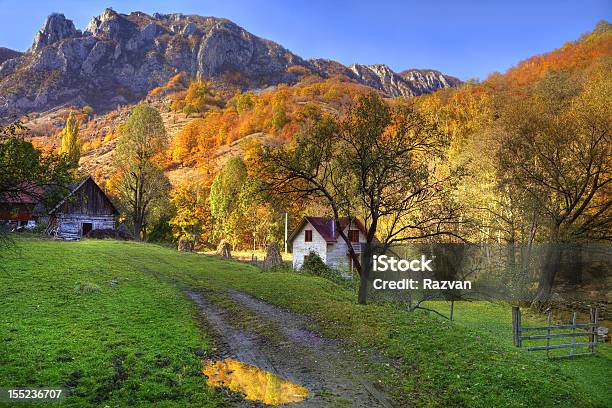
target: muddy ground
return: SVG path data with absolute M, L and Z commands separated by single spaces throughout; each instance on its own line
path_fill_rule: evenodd
M 373 373 L 365 367 L 371 364 L 383 364 L 379 358 L 369 354 L 358 356 L 339 341 L 324 338 L 306 328 L 307 319 L 240 292 L 215 292 L 184 289 L 187 296 L 198 306 L 203 322 L 207 327 L 216 347 L 214 359 L 231 358 L 263 369 L 309 389 L 309 395 L 304 401 L 287 405 L 293 407 L 391 407 L 395 406 L 379 387 Z M 235 405 L 242 407 L 255 407 L 264 405 L 240 399 Z

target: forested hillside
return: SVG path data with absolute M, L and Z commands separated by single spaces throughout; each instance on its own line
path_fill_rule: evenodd
M 298 81 L 293 84 L 281 84 L 262 89 L 231 92 L 214 81 L 179 72 L 148 92 L 142 101 L 157 111 L 168 136 L 152 159 L 161 172 L 170 178 L 164 194 L 152 202 L 145 227 L 147 236 L 170 240 L 189 239 L 196 245 L 213 245 L 225 238 L 238 247 L 260 247 L 269 241 L 281 240 L 284 211 L 291 214 L 290 224 L 303 213 L 326 214 L 330 209 L 317 197 L 305 199 L 292 195 L 271 196 L 261 193 L 263 153 L 268 149 L 291 145 L 297 136 L 312 133 L 313 118 L 338 122 L 349 118 L 358 97 L 377 92 L 390 108 L 413 112 L 411 117 L 433 124 L 442 141 L 435 149 L 435 176 L 452 175 L 452 184 L 446 192 L 445 203 L 452 203 L 458 223 L 452 233 L 472 241 L 523 244 L 552 239 L 596 240 L 609 238 L 610 203 L 609 114 L 612 30 L 607 22 L 601 22 L 592 32 L 549 53 L 527 59 L 505 73 L 495 73 L 480 83 L 473 82 L 412 98 L 392 97 L 382 89 L 375 89 L 347 75 L 343 67 L 324 61 L 314 61 L 334 74 L 325 79 L 300 65 L 288 68 Z M 92 107 L 60 109 L 46 115 L 34 114 L 26 122 L 36 145 L 51 150 L 58 146 L 69 111 L 74 113 L 80 124 L 81 169 L 93 174 L 121 202 L 119 186 L 124 175 L 116 161 L 116 145 L 125 132 L 132 105 L 125 105 L 106 114 L 97 114 Z M 392 124 L 383 134 L 393 130 Z

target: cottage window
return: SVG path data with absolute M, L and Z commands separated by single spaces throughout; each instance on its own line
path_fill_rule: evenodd
M 350 242 L 358 243 L 359 241 L 359 230 L 349 230 L 349 238 Z
M 304 242 L 312 242 L 312 230 L 305 230 L 305 237 Z

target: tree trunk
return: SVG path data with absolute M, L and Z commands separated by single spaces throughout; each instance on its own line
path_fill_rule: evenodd
M 358 304 L 366 305 L 367 301 L 368 283 L 368 279 L 361 276 L 360 278 L 360 282 L 358 294 Z
M 582 283 L 583 260 L 583 256 L 582 245 L 578 244 L 571 248 L 571 262 L 568 262 L 569 268 L 568 272 L 569 276 L 570 283 L 575 286 Z
M 507 258 L 506 267 L 507 272 L 506 279 L 514 280 L 516 276 L 516 254 L 515 256 L 516 249 L 516 245 L 514 240 L 514 236 L 512 236 L 507 244 L 506 253 Z
M 134 224 L 133 228 L 134 232 L 134 240 L 138 242 L 142 241 L 141 240 L 142 221 L 137 218 L 135 219 L 134 220 Z
M 538 288 L 535 296 L 532 302 L 532 306 L 539 310 L 545 305 L 549 298 L 553 288 L 556 275 L 559 269 L 562 253 L 562 249 L 558 240 L 558 225 L 551 234 L 551 238 L 540 276 Z
M 373 267 L 373 262 L 372 258 L 373 252 L 371 247 L 371 243 L 368 243 L 364 246 L 361 258 L 361 262 L 355 259 L 356 263 L 358 264 L 359 268 L 360 283 L 358 295 L 358 304 L 367 304 L 367 299 L 369 278 Z M 358 256 L 352 255 L 356 258 Z
M 522 266 L 524 278 L 526 278 L 528 275 L 531 258 L 533 243 L 537 226 L 537 214 L 535 210 L 534 210 L 530 227 L 528 238 L 526 251 L 523 256 L 522 261 Z

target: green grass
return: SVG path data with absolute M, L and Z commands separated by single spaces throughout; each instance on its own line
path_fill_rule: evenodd
M 199 375 L 200 362 L 193 350 L 207 350 L 207 343 L 196 323 L 194 311 L 172 284 L 172 280 L 192 286 L 222 291 L 227 288 L 237 289 L 311 317 L 313 328 L 330 337 L 345 339 L 353 350 L 377 350 L 386 356 L 386 361 L 372 368 L 385 388 L 401 403 L 422 407 L 611 407 L 609 371 L 612 367 L 612 354 L 608 345 L 600 347 L 600 356 L 549 362 L 544 354 L 516 349 L 511 344 L 510 306 L 484 303 L 458 304 L 455 309 L 456 321 L 452 323 L 422 311 L 410 313 L 390 304 L 356 305 L 353 292 L 321 278 L 288 273 L 261 272 L 249 265 L 192 254 L 185 254 L 152 245 L 108 241 L 56 242 L 20 239 L 21 256 L 12 255 L 1 262 L 9 268 L 0 275 L 0 300 L 8 306 L 0 319 L 0 343 L 7 352 L 0 354 L 0 386 L 74 385 L 73 396 L 66 401 L 74 405 L 134 405 L 155 402 L 157 406 L 188 405 L 213 406 L 221 401 L 219 394 L 207 389 Z M 80 282 L 100 286 L 100 292 L 76 293 L 75 288 Z M 119 276 L 120 282 L 113 288 L 109 282 Z M 539 317 L 527 318 L 526 323 L 538 321 Z
M 132 252 L 161 251 L 153 246 L 140 246 L 116 242 L 86 241 L 77 243 L 27 240 L 19 239 L 17 251 L 4 255 L 0 272 L 0 303 L 2 307 L 0 320 L 0 387 L 61 387 L 70 389 L 70 396 L 62 406 L 152 406 L 218 406 L 222 401 L 221 395 L 205 387 L 201 373 L 201 355 L 210 348 L 194 318 L 195 311 L 173 286 L 159 281 L 153 276 L 134 266 L 130 259 Z
M 598 349 L 598 356 L 578 357 L 573 359 L 563 358 L 547 360 L 545 351 L 535 351 L 527 353 L 535 360 L 542 360 L 563 375 L 572 378 L 575 382 L 576 391 L 585 397 L 578 406 L 612 406 L 612 380 L 609 373 L 612 368 L 612 347 L 608 344 L 599 344 Z M 497 337 L 499 343 L 508 348 L 514 348 L 511 333 L 512 318 L 510 306 L 504 303 L 476 302 L 459 302 L 454 305 L 456 324 L 478 332 L 487 332 Z M 546 317 L 532 313 L 528 309 L 522 308 L 523 326 L 546 326 Z M 441 302 L 434 302 L 433 308 L 444 313 L 448 313 L 448 304 Z M 524 347 L 530 346 L 545 345 L 545 340 L 522 341 Z M 550 351 L 551 356 L 567 356 L 569 349 L 559 349 Z M 551 339 L 551 344 L 568 343 L 570 338 Z M 578 342 L 586 342 L 588 337 L 577 337 Z M 587 352 L 586 348 L 582 348 L 576 352 Z M 542 332 L 531 332 L 528 334 L 546 334 Z

